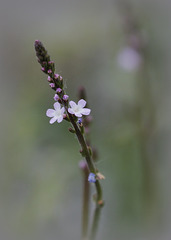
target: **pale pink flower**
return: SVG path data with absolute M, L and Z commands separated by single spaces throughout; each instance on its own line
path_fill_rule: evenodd
M 119 66 L 123 69 L 127 71 L 132 71 L 137 70 L 140 66 L 142 62 L 142 58 L 140 54 L 134 49 L 133 48 L 128 46 L 128 47 L 123 48 L 119 53 L 117 59 Z
M 54 109 L 48 109 L 46 113 L 47 116 L 52 118 L 50 119 L 49 123 L 52 124 L 56 121 L 59 123 L 62 122 L 63 118 L 64 111 L 65 111 L 64 107 L 61 108 L 61 105 L 57 102 L 55 103 L 54 104 Z
M 68 112 L 71 114 L 73 114 L 77 117 L 82 117 L 82 115 L 89 115 L 91 111 L 90 109 L 86 108 L 84 108 L 86 104 L 86 101 L 82 99 L 78 101 L 78 103 L 77 105 L 74 101 L 70 101 L 69 104 L 71 107 L 72 108 L 68 108 Z

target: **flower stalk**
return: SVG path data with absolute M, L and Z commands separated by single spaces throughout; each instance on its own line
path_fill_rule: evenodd
M 83 240 L 87 238 L 88 232 L 88 225 L 89 215 L 89 211 L 90 189 L 90 185 L 88 181 L 87 181 L 89 174 L 89 170 L 87 166 L 87 164 L 85 160 L 81 160 L 79 164 L 79 166 L 83 173 L 83 195 L 82 212 L 82 229 L 81 234 Z
M 63 79 L 60 75 L 55 73 L 55 66 L 54 62 L 50 60 L 50 57 L 47 52 L 42 43 L 38 39 L 35 42 L 35 47 L 36 55 L 40 64 L 42 68 L 41 69 L 44 73 L 48 75 L 47 81 L 48 81 L 50 87 L 56 92 L 54 98 L 55 102 L 54 105 L 54 109 L 47 109 L 46 115 L 51 118 L 50 120 L 50 124 L 53 124 L 56 120 L 59 124 L 62 120 L 66 120 L 70 122 L 73 128 L 68 128 L 70 132 L 75 134 L 81 147 L 80 152 L 85 159 L 87 164 L 87 169 L 89 173 L 95 176 L 94 182 L 96 190 L 95 203 L 96 201 L 96 208 L 95 213 L 103 206 L 102 191 L 101 185 L 99 181 L 98 175 L 98 171 L 96 168 L 92 158 L 92 151 L 85 138 L 85 134 L 86 126 L 78 119 L 84 115 L 89 115 L 91 111 L 89 108 L 85 108 L 87 102 L 83 99 L 80 99 L 77 104 L 73 101 L 69 101 L 69 96 L 65 92 L 63 85 Z M 85 209 L 83 215 L 85 225 L 85 229 L 83 229 L 84 234 L 82 235 L 86 236 L 87 228 L 88 222 L 87 224 L 88 215 L 85 214 L 86 209 L 88 209 L 88 203 L 85 202 L 84 205 Z M 96 218 L 97 220 L 96 213 L 95 215 L 94 220 L 96 221 L 92 224 L 95 226 L 97 225 Z M 95 232 L 96 227 L 93 227 L 93 235 Z M 88 184 L 88 173 L 87 176 L 86 174 Z M 84 200 L 88 202 L 88 198 Z

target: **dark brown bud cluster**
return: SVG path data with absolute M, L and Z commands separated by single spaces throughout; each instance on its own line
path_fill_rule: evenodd
M 50 56 L 48 55 L 47 51 L 44 47 L 42 43 L 38 40 L 36 40 L 34 45 L 35 47 L 36 54 L 38 62 L 39 62 L 42 67 L 43 68 L 41 68 L 44 73 L 48 75 L 48 81 L 51 88 L 56 91 L 58 87 L 59 88 L 63 89 L 63 79 L 59 74 L 55 74 L 55 66 L 54 62 L 50 60 Z
M 51 69 L 50 57 L 47 52 L 47 51 L 44 47 L 42 43 L 38 40 L 36 40 L 34 45 L 35 47 L 36 53 L 37 59 L 38 57 L 38 61 L 41 65 L 43 69 L 44 67 L 44 72 L 47 73 L 48 69 Z

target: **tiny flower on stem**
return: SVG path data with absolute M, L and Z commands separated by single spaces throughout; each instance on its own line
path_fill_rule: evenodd
M 95 183 L 96 181 L 96 175 L 94 173 L 90 173 L 88 177 L 88 181 L 92 183 Z
M 82 118 L 79 118 L 77 122 L 79 123 L 77 124 L 81 124 L 82 122 Z
M 72 108 L 68 108 L 68 112 L 71 114 L 73 114 L 77 117 L 82 117 L 82 115 L 89 115 L 91 111 L 90 109 L 86 108 L 84 108 L 86 104 L 86 101 L 82 99 L 78 101 L 78 103 L 77 105 L 74 101 L 70 101 L 69 104 L 71 107 Z
M 52 79 L 49 75 L 47 79 L 49 83 L 51 80 L 52 82 Z
M 65 94 L 64 96 L 63 94 L 63 100 L 66 101 L 69 99 L 69 96 Z
M 48 109 L 46 113 L 47 116 L 52 118 L 50 119 L 49 123 L 52 124 L 56 121 L 59 123 L 62 122 L 63 118 L 64 111 L 65 111 L 64 107 L 61 108 L 61 105 L 57 102 L 55 103 L 54 104 L 54 109 Z
M 54 74 L 54 78 L 57 80 L 59 78 L 59 74 Z
M 61 93 L 62 91 L 62 89 L 61 88 L 57 88 L 56 91 L 57 93 Z
M 55 85 L 54 83 L 50 83 L 49 85 L 52 89 L 53 87 L 54 89 Z
M 59 100 L 59 97 L 56 93 L 54 96 L 54 100 L 57 101 Z

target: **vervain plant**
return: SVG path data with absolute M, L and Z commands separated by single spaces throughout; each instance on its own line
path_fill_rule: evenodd
M 72 126 L 68 128 L 71 133 L 75 134 L 81 147 L 80 153 L 85 160 L 80 162 L 80 167 L 83 171 L 84 175 L 83 205 L 82 230 L 82 240 L 84 239 L 94 240 L 96 234 L 99 221 L 100 213 L 101 208 L 104 204 L 102 197 L 102 189 L 99 180 L 104 179 L 104 177 L 97 169 L 94 161 L 95 153 L 90 146 L 88 139 L 86 137 L 86 131 L 89 127 L 91 121 L 91 117 L 87 115 L 89 115 L 91 111 L 90 109 L 85 107 L 87 103 L 86 104 L 85 97 L 85 92 L 83 88 L 80 89 L 80 95 L 81 99 L 76 104 L 73 100 L 69 101 L 69 97 L 66 93 L 64 88 L 63 79 L 60 75 L 55 73 L 55 65 L 48 54 L 42 43 L 37 39 L 34 44 L 37 58 L 42 68 L 41 69 L 44 73 L 48 75 L 47 80 L 51 88 L 55 91 L 54 100 L 54 109 L 47 109 L 46 115 L 51 118 L 49 122 L 52 124 L 56 122 L 60 123 L 64 120 L 68 121 Z M 94 184 L 96 189 L 96 193 L 94 196 L 94 200 L 96 204 L 90 232 L 88 236 L 89 215 L 88 217 L 89 203 L 89 182 Z

